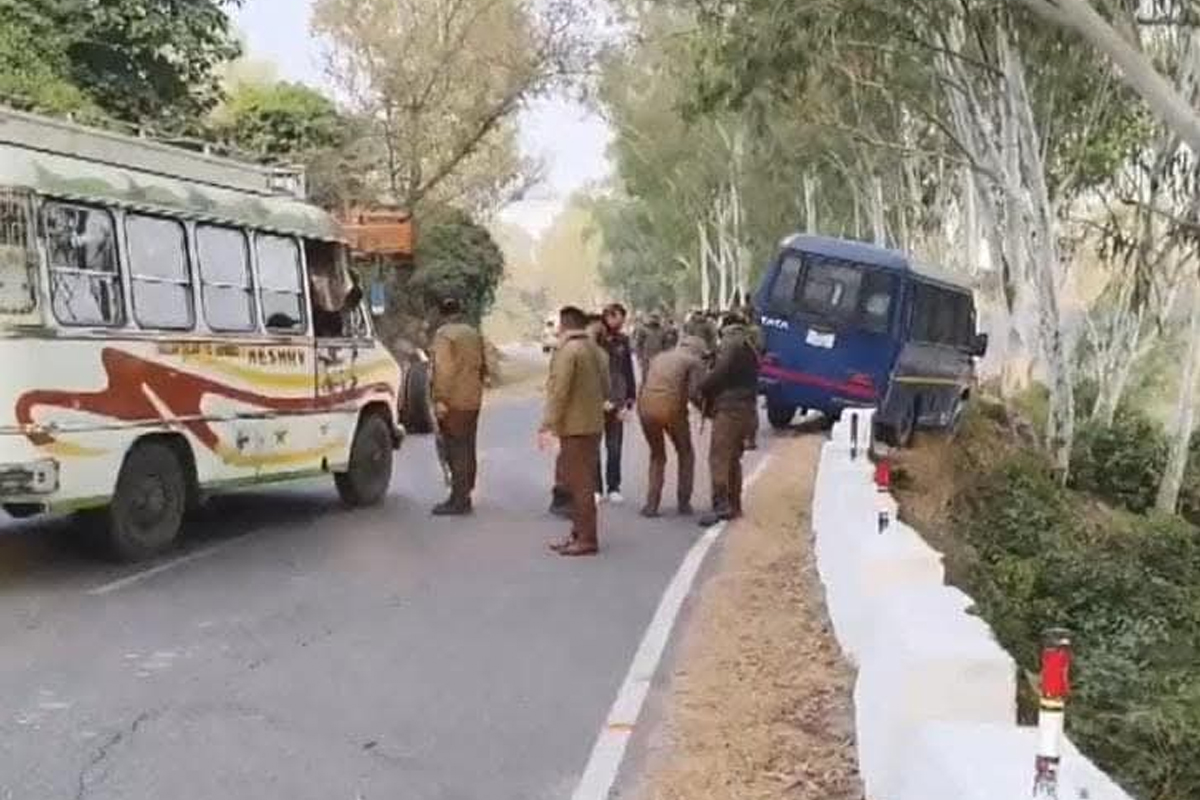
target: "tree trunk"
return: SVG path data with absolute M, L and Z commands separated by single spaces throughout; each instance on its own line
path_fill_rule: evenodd
M 1158 511 L 1172 514 L 1177 511 L 1180 493 L 1188 462 L 1191 440 L 1195 426 L 1195 411 L 1197 391 L 1197 376 L 1200 371 L 1200 282 L 1193 280 L 1187 353 L 1184 364 L 1175 413 L 1167 465 L 1160 483 L 1156 504 Z
M 1150 58 L 1121 36 L 1113 26 L 1086 0 L 1021 0 L 1024 4 L 1043 16 L 1062 26 L 1073 30 L 1115 64 L 1123 80 L 1180 136 L 1187 142 L 1193 152 L 1200 153 L 1200 117 L 1188 101 L 1155 67 Z
M 887 247 L 886 210 L 883 181 L 880 176 L 876 175 L 872 177 L 872 190 L 870 202 L 873 236 L 873 242 L 877 247 Z
M 818 232 L 817 207 L 816 202 L 816 189 L 815 180 L 809 171 L 803 177 L 803 196 L 805 219 L 805 230 L 807 234 L 813 235 Z

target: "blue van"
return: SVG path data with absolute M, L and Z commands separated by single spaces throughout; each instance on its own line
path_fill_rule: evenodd
M 756 299 L 765 344 L 759 384 L 766 399 L 769 420 L 776 428 L 789 426 L 797 410 L 817 410 L 834 420 L 846 407 L 878 407 L 878 430 L 884 440 L 901 447 L 908 444 L 915 428 L 949 428 L 956 425 L 975 381 L 975 359 L 986 354 L 987 336 L 976 331 L 976 310 L 970 289 L 917 270 L 906 255 L 861 243 L 799 234 L 786 240 L 764 279 Z

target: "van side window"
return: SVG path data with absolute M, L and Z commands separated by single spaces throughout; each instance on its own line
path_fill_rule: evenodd
M 114 220 L 110 212 L 105 209 L 74 204 L 48 202 L 42 208 L 42 222 L 49 264 L 52 306 L 56 318 L 64 325 L 120 327 L 125 321 L 123 294 L 120 280 Z
M 185 228 L 181 223 L 169 219 L 130 214 L 125 221 L 134 315 L 139 325 L 146 328 L 176 330 L 190 330 L 194 325 L 193 297 Z
M 303 333 L 306 329 L 306 318 L 304 306 L 304 292 L 299 249 L 295 240 L 287 237 L 268 235 L 258 235 L 256 241 L 260 294 L 266 326 L 269 331 L 279 333 Z
M 248 332 L 256 330 L 254 291 L 248 243 L 245 233 L 237 229 L 208 225 L 197 225 L 196 240 L 205 317 L 209 327 L 215 332 Z
M 864 275 L 860 291 L 861 303 L 860 317 L 864 328 L 875 333 L 887 333 L 890 320 L 896 281 L 893 275 L 877 271 L 868 271 Z
M 782 260 L 768 299 L 768 313 L 783 317 L 787 317 L 791 315 L 794 309 L 794 299 L 803 262 L 800 256 L 796 254 L 786 254 Z
M 915 289 L 914 312 L 911 337 L 914 341 L 918 341 L 955 347 L 967 347 L 974 333 L 974 317 L 971 296 L 923 284 L 916 284 Z

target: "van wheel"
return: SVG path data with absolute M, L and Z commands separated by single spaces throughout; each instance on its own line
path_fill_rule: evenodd
M 403 421 L 409 433 L 427 434 L 432 432 L 434 428 L 430 390 L 430 372 L 428 362 L 412 361 L 406 373 L 405 386 L 404 417 Z
M 115 492 L 107 514 L 107 545 L 112 555 L 121 560 L 130 562 L 147 559 L 164 551 L 173 544 L 181 531 L 188 496 L 185 472 L 176 453 L 169 445 L 154 440 L 137 444 L 126 456 L 118 478 Z
M 795 417 L 796 407 L 783 406 L 767 403 L 767 417 L 770 424 L 777 430 L 787 430 L 791 425 Z
M 361 420 L 352 445 L 348 470 L 344 473 L 335 473 L 335 483 L 341 500 L 349 507 L 356 508 L 376 505 L 384 499 L 391 482 L 393 467 L 393 437 L 386 420 L 378 414 L 370 414 Z

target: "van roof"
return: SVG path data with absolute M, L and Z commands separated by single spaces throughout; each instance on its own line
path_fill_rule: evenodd
M 915 265 L 909 256 L 903 252 L 858 241 L 807 234 L 795 234 L 784 240 L 783 245 L 785 249 L 838 259 L 910 274 L 924 282 L 959 291 L 971 291 L 962 280 L 947 275 L 933 268 Z

